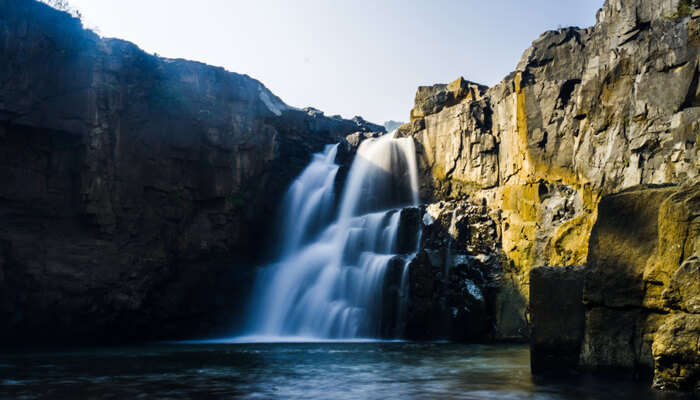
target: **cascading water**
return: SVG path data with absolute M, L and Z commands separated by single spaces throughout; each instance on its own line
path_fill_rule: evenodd
M 412 138 L 395 138 L 389 134 L 375 139 L 367 139 L 360 144 L 346 180 L 338 208 L 334 196 L 334 183 L 339 167 L 335 162 L 338 145 L 327 146 L 324 152 L 315 155 L 309 165 L 291 185 L 284 202 L 285 219 L 279 261 L 262 269 L 259 277 L 251 310 L 248 335 L 259 337 L 350 338 L 370 338 L 379 336 L 382 316 L 382 290 L 387 267 L 397 255 L 396 238 L 400 223 L 400 207 L 416 205 L 418 201 L 418 183 L 414 144 Z M 402 286 L 405 282 L 407 261 L 403 261 Z M 406 288 L 400 288 L 401 296 L 405 295 Z

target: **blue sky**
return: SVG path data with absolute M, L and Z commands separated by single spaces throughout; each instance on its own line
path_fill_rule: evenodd
M 369 120 L 380 123 L 390 119 L 407 121 L 417 86 L 452 81 L 459 76 L 491 86 L 514 69 L 523 51 L 544 31 L 567 26 L 587 27 L 594 24 L 596 11 L 602 6 L 603 0 L 532 0 L 522 1 L 431 0 L 388 0 L 380 1 L 358 0 L 206 0 L 194 1 L 164 0 L 69 0 L 72 6 L 80 10 L 87 26 L 97 27 L 103 36 L 116 37 L 134 42 L 146 51 L 167 57 L 193 59 L 257 78 L 290 105 L 298 107 L 313 106 L 330 114 L 340 114 L 346 117 L 361 115 Z

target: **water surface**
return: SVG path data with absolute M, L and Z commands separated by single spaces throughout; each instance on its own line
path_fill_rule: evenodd
M 277 398 L 336 399 L 638 399 L 680 398 L 678 395 L 657 393 L 648 389 L 644 383 L 584 378 L 566 381 L 541 381 L 532 377 L 529 370 L 529 349 L 521 345 L 465 345 L 446 343 L 365 342 L 333 343 L 247 344 L 235 343 L 163 344 L 125 348 L 102 348 L 58 351 L 17 349 L 0 351 L 0 398 L 24 399 L 45 398 L 73 399 L 94 398 L 130 399 L 135 398 L 241 398 L 258 399 Z

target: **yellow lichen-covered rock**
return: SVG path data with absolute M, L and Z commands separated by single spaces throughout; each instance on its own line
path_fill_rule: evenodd
M 670 389 L 690 389 L 697 386 L 700 368 L 697 362 L 698 316 L 700 312 L 700 259 L 698 249 L 700 222 L 700 180 L 693 180 L 681 186 L 642 186 L 604 197 L 599 204 L 598 218 L 591 234 L 588 264 L 585 271 L 583 301 L 586 307 L 586 324 L 580 359 L 584 369 L 595 370 L 615 369 L 633 375 L 654 374 L 655 387 Z
M 657 251 L 648 261 L 643 272 L 643 279 L 646 285 L 644 303 L 645 307 L 662 310 L 665 306 L 664 291 L 668 289 L 667 283 L 676 281 L 679 295 L 681 288 L 686 284 L 684 276 L 690 278 L 690 266 L 688 266 L 688 273 L 683 276 L 683 270 L 678 267 L 691 255 L 700 253 L 700 219 L 697 218 L 697 214 L 700 209 L 700 181 L 694 184 L 688 184 L 683 186 L 666 199 L 659 207 L 658 226 L 658 241 L 656 247 Z
M 596 26 L 587 29 L 569 28 L 546 32 L 526 50 L 515 71 L 492 88 L 467 95 L 461 78 L 451 84 L 419 88 L 410 124 L 404 125 L 399 134 L 416 139 L 421 180 L 421 197 L 427 201 L 469 197 L 487 200 L 489 209 L 502 211 L 502 248 L 509 261 L 504 267 L 503 292 L 497 308 L 497 329 L 504 338 L 526 333 L 527 303 L 529 269 L 542 265 L 580 265 L 588 261 L 589 237 L 596 220 L 600 198 L 642 184 L 682 183 L 700 176 L 700 66 L 699 47 L 692 37 L 698 18 L 671 19 L 679 0 L 632 0 L 623 2 L 607 1 L 597 16 Z M 658 280 L 665 280 L 674 272 L 654 258 L 646 267 L 649 308 L 660 298 Z M 518 319 L 520 327 L 503 318 Z
M 671 279 L 667 288 L 663 290 L 662 295 L 665 307 L 676 310 L 680 310 L 687 313 L 700 314 L 700 257 L 694 256 L 689 258 L 676 270 Z
M 700 390 L 700 340 L 700 314 L 693 314 L 679 313 L 671 316 L 656 332 L 652 348 L 655 365 L 654 387 L 659 389 L 684 390 Z

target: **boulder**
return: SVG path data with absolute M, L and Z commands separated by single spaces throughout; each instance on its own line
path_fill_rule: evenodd
M 465 80 L 462 76 L 449 84 L 438 84 L 430 86 L 423 86 L 419 87 L 415 97 L 415 106 L 411 113 L 411 121 L 423 118 L 428 115 L 436 114 L 444 108 L 457 104 L 463 101 L 475 100 L 479 100 L 488 87 Z

